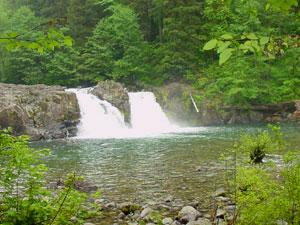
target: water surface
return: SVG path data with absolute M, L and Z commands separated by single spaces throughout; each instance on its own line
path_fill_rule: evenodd
M 101 139 L 71 139 L 32 143 L 32 146 L 42 148 L 46 147 L 52 149 L 52 155 L 43 159 L 49 168 L 49 180 L 54 182 L 65 175 L 74 171 L 79 175 L 83 175 L 87 181 L 100 187 L 103 192 L 103 198 L 118 202 L 135 201 L 160 200 L 169 194 L 185 202 L 204 199 L 215 190 L 223 185 L 223 176 L 221 172 L 222 167 L 219 158 L 221 153 L 227 150 L 240 135 L 246 132 L 255 132 L 259 129 L 265 129 L 265 125 L 244 125 L 242 126 L 221 126 L 185 129 L 176 133 L 162 134 L 158 136 L 139 138 Z M 280 125 L 291 150 L 300 149 L 300 125 L 293 123 Z

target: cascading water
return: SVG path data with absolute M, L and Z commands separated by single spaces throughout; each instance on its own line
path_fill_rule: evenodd
M 111 138 L 134 137 L 141 137 L 157 135 L 161 133 L 165 133 L 173 131 L 176 127 L 171 125 L 168 119 L 157 102 L 153 93 L 149 92 L 143 92 L 129 93 L 129 101 L 131 109 L 131 122 L 132 128 L 127 128 L 125 125 L 124 118 L 116 107 L 112 106 L 109 102 L 100 100 L 95 96 L 89 93 L 92 88 L 87 88 L 85 89 L 67 89 L 76 94 L 80 108 L 81 114 L 81 121 L 78 128 L 77 138 Z
M 90 88 L 83 89 L 68 89 L 68 91 L 74 92 L 77 97 L 81 113 L 81 121 L 78 128 L 77 138 L 104 138 L 115 137 L 121 135 L 120 132 L 124 130 L 125 128 L 124 118 L 116 107 L 112 106 L 109 102 L 101 100 L 88 92 L 92 89 Z
M 170 124 L 168 119 L 162 110 L 160 106 L 156 101 L 154 94 L 151 92 L 137 92 L 135 93 L 129 93 L 129 97 L 131 109 L 131 124 L 133 129 L 140 132 L 149 133 L 147 134 L 155 133 L 170 132 L 175 127 Z

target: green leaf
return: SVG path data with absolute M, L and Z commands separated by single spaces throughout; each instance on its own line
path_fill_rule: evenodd
M 218 41 L 215 39 L 213 39 L 211 40 L 204 45 L 203 49 L 206 50 L 210 50 L 214 48 L 215 48 L 216 45 Z
M 18 32 L 11 32 L 10 34 L 10 38 L 16 38 L 18 36 Z
M 269 37 L 262 37 L 260 40 L 260 45 L 264 45 L 268 43 L 269 41 Z
M 256 35 L 253 33 L 251 33 L 247 35 L 247 38 L 250 39 L 254 39 L 254 40 L 258 39 Z
M 16 47 L 16 43 L 14 42 L 11 43 L 7 45 L 6 44 L 6 49 L 7 51 L 11 51 L 12 49 Z
M 10 41 L 7 39 L 0 39 L 0 43 L 8 43 Z
M 255 52 L 260 52 L 261 50 L 260 46 L 259 46 L 257 41 L 251 41 L 252 47 L 257 51 Z
M 31 49 L 35 49 L 40 47 L 40 45 L 38 43 L 34 42 L 30 44 L 29 47 Z
M 39 47 L 38 50 L 39 53 L 43 53 L 44 49 L 41 47 Z
M 229 40 L 233 39 L 233 37 L 232 36 L 228 34 L 225 34 L 221 36 L 222 39 Z
M 53 43 L 52 42 L 48 44 L 47 48 L 51 50 L 54 50 L 55 47 Z
M 217 53 L 221 53 L 222 52 L 226 49 L 227 49 L 227 47 L 233 42 L 227 41 L 225 42 L 223 42 L 217 50 Z
M 227 61 L 232 55 L 232 53 L 233 49 L 231 48 L 229 48 L 227 49 L 220 54 L 219 63 L 219 65 L 221 65 Z
M 73 41 L 71 37 L 67 36 L 64 38 L 64 43 L 68 46 L 72 46 L 72 41 Z
M 270 5 L 270 3 L 267 3 L 265 7 L 266 12 L 268 9 L 269 11 Z

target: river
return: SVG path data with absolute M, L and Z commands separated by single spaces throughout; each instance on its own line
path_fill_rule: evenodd
M 197 200 L 202 201 L 218 188 L 224 186 L 223 172 L 224 168 L 220 159 L 220 154 L 228 150 L 241 134 L 248 132 L 252 133 L 260 129 L 266 129 L 265 125 L 233 125 L 231 126 L 217 126 L 181 129 L 173 132 L 145 137 L 139 137 L 79 139 L 69 139 L 50 141 L 45 141 L 30 143 L 33 148 L 50 148 L 52 154 L 42 159 L 49 168 L 48 177 L 49 181 L 53 183 L 67 174 L 76 171 L 77 175 L 83 175 L 86 181 L 99 187 L 103 191 L 102 197 L 114 202 L 160 200 L 169 195 L 184 202 Z M 300 125 L 296 123 L 281 124 L 281 128 L 290 150 L 300 150 Z

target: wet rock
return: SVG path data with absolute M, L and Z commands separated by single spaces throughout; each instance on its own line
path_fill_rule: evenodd
M 90 223 L 85 223 L 82 225 L 94 225 L 96 224 Z
M 209 220 L 204 218 L 201 218 L 196 221 L 191 221 L 186 224 L 188 225 L 211 225 L 212 224 Z
M 236 210 L 236 206 L 234 205 L 230 205 L 225 207 L 225 211 L 231 214 L 235 214 L 234 213 Z
M 108 80 L 100 82 L 93 88 L 92 93 L 102 100 L 108 101 L 109 102 L 114 106 L 119 109 L 122 114 L 123 114 L 125 122 L 129 124 L 130 122 L 130 109 L 129 98 L 128 93 L 123 85 L 123 84 L 111 80 Z
M 153 211 L 151 208 L 147 207 L 143 209 L 140 215 L 141 218 L 144 218 L 145 217 Z
M 122 212 L 119 213 L 117 218 L 121 220 L 125 219 L 126 215 Z
M 199 206 L 199 202 L 198 201 L 195 201 L 191 202 L 186 205 L 191 206 L 194 208 L 197 208 Z
M 175 123 L 184 126 L 199 126 L 200 123 L 199 116 L 194 106 L 190 96 L 193 92 L 190 86 L 185 84 L 177 83 L 171 83 L 161 87 L 156 87 L 151 90 L 154 94 L 158 103 L 159 103 L 163 110 L 166 114 L 171 123 Z
M 156 210 L 161 209 L 161 205 L 158 203 L 153 201 L 149 201 L 144 208 L 147 207 L 152 208 L 150 209 Z
M 190 206 L 186 206 L 182 208 L 178 215 L 180 222 L 185 223 L 187 223 L 191 221 L 196 221 L 200 215 L 200 212 L 199 212 L 194 208 Z
M 234 216 L 232 215 L 228 217 L 227 216 L 226 221 L 227 221 L 231 224 L 233 224 Z
M 222 209 L 218 209 L 216 215 L 217 218 L 224 218 L 224 217 L 226 213 L 226 211 Z
M 117 204 L 113 202 L 111 202 L 107 204 L 106 203 L 105 208 L 110 208 L 110 209 L 118 207 L 117 206 Z
M 224 203 L 230 202 L 230 198 L 229 197 L 225 197 L 222 196 L 218 197 L 216 199 Z
M 119 206 L 121 211 L 125 214 L 128 215 L 130 213 L 134 213 L 136 211 L 141 209 L 142 208 L 138 205 L 130 202 L 127 202 L 120 204 L 120 206 Z
M 162 224 L 165 225 L 171 225 L 173 221 L 173 219 L 168 217 L 166 219 L 165 217 L 162 221 Z
M 174 198 L 172 195 L 168 195 L 165 199 L 164 201 L 167 202 L 172 202 Z
M 75 93 L 66 92 L 64 87 L 57 86 L 35 85 L 22 85 L 4 84 L 0 83 L 0 126 L 3 128 L 12 127 L 14 135 L 29 135 L 32 140 L 41 140 L 63 138 L 74 136 L 76 135 L 77 129 L 76 125 L 79 123 L 80 114 L 78 102 Z
M 215 191 L 215 192 L 214 196 L 217 197 L 221 196 L 225 196 L 225 192 L 226 193 L 224 189 L 222 188 L 218 189 Z
M 103 204 L 105 200 L 103 199 L 96 199 L 95 198 L 94 203 L 98 205 L 102 205 Z

